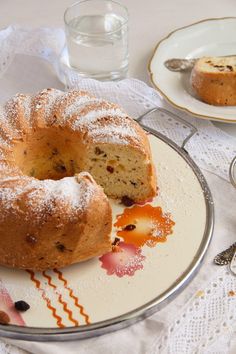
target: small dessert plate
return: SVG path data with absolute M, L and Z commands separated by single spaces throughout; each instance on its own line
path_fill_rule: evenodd
M 236 17 L 227 17 L 225 18 L 219 18 L 207 19 L 176 30 L 172 32 L 158 43 L 150 60 L 148 68 L 151 80 L 154 86 L 165 98 L 165 99 L 175 107 L 200 118 L 231 123 L 236 123 L 236 106 L 215 106 L 204 103 L 194 94 L 190 84 L 190 76 L 191 72 L 170 72 L 164 65 L 165 61 L 172 58 L 184 58 L 188 59 L 197 58 L 205 56 L 222 56 L 235 54 L 236 40 L 234 34 L 236 31 Z

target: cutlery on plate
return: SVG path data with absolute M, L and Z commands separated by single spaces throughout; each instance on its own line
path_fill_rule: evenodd
M 189 59 L 185 59 L 175 58 L 171 58 L 173 59 L 169 59 L 164 62 L 165 67 L 171 71 L 178 72 L 183 72 L 191 70 L 195 64 L 198 59 L 199 58 Z
M 178 72 L 185 72 L 191 70 L 195 64 L 197 60 L 201 59 L 199 58 L 193 58 L 189 59 L 181 58 L 173 58 L 166 60 L 164 63 L 165 67 L 171 71 Z M 231 54 L 233 55 L 229 55 L 219 56 L 222 57 L 231 57 L 236 56 L 235 54 Z

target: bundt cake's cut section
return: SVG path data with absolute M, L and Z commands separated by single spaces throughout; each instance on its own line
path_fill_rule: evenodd
M 232 106 L 236 105 L 236 56 L 234 57 L 205 57 L 198 60 L 195 65 L 192 71 L 191 76 L 191 83 L 194 90 L 201 99 L 203 101 L 209 104 L 221 106 Z
M 156 195 L 156 178 L 154 169 L 152 164 L 144 152 L 126 145 L 120 145 L 114 146 L 114 144 L 100 143 L 92 146 L 88 154 L 88 160 L 85 167 L 93 176 L 98 184 L 104 188 L 104 192 L 109 196 L 113 198 L 117 198 L 121 199 L 126 196 L 136 202 L 143 202 Z
M 0 256 L 1 264 L 6 266 L 39 270 L 51 269 L 57 267 L 61 267 L 88 259 L 111 250 L 110 234 L 111 230 L 111 209 L 108 201 L 102 190 L 87 173 L 82 173 L 73 177 L 65 178 L 59 181 L 45 180 L 40 182 L 30 177 L 19 177 L 2 180 L 0 184 L 0 206 L 1 210 L 0 221 Z M 96 208 L 99 203 L 99 210 Z

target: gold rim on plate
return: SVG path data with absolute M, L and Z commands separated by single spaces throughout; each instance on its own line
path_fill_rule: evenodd
M 151 69 L 151 67 L 152 61 L 161 43 L 168 39 L 170 37 L 176 32 L 196 25 L 204 22 L 225 20 L 234 19 L 236 20 L 236 17 L 232 16 L 232 17 L 210 18 L 204 19 L 182 27 L 176 29 L 171 32 L 165 37 L 158 42 L 149 61 L 147 69 L 148 69 L 149 76 L 152 84 L 157 91 L 172 105 L 176 108 L 186 112 L 189 113 L 194 116 L 202 119 L 213 120 L 221 122 L 230 123 L 236 123 L 236 119 L 230 120 L 225 118 L 221 118 L 217 117 L 204 115 L 197 113 L 196 113 L 185 107 L 178 105 L 167 96 L 158 86 L 155 82 L 153 78 L 154 74 Z

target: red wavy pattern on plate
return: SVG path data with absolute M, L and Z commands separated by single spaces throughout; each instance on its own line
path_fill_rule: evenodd
M 72 317 L 73 316 L 73 312 L 68 308 L 68 304 L 64 301 L 61 294 L 58 294 L 56 291 L 56 293 L 58 296 L 58 301 L 61 305 L 62 304 L 64 312 L 66 312 L 68 314 L 68 318 L 75 326 L 79 326 L 79 322 Z M 45 278 L 47 279 L 49 286 L 50 286 L 54 289 L 57 290 L 57 286 L 56 285 L 52 283 L 52 277 L 49 275 L 44 271 L 42 273 Z
M 83 306 L 79 304 L 79 300 L 74 294 L 72 289 L 68 286 L 68 282 L 67 281 L 63 276 L 62 272 L 57 269 L 54 269 L 54 272 L 58 275 L 58 279 L 62 281 L 64 283 L 64 287 L 69 291 L 69 295 L 74 301 L 75 306 L 79 308 L 80 312 L 80 314 L 84 317 L 86 324 L 91 324 L 90 319 L 88 314 L 86 314 Z
M 34 272 L 30 270 L 26 270 L 30 275 L 30 277 L 32 281 L 35 285 L 35 286 L 41 293 L 42 298 L 43 298 L 46 303 L 48 308 L 52 313 L 53 317 L 57 320 L 57 326 L 61 328 L 64 328 L 65 326 L 62 322 L 62 318 L 57 314 L 56 309 L 56 308 L 51 305 L 51 301 L 50 300 L 46 295 L 46 294 L 45 290 L 41 288 L 41 284 L 39 280 L 37 278 L 36 280 L 35 274 Z
M 9 316 L 11 321 L 9 322 L 12 324 L 23 326 L 25 326 L 25 322 L 19 312 L 15 310 L 14 303 L 8 291 L 5 287 L 2 281 L 0 279 L 0 307 L 2 311 L 6 312 Z

